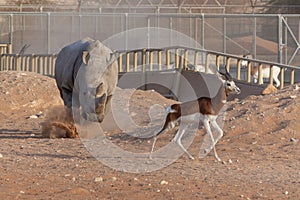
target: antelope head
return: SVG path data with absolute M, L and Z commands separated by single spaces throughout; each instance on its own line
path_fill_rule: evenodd
M 241 92 L 240 88 L 237 87 L 233 79 L 227 70 L 226 68 L 226 73 L 218 72 L 217 71 L 217 75 L 223 83 L 226 91 L 226 94 L 232 93 L 239 94 Z

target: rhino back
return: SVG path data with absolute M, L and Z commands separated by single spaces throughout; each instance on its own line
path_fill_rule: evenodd
M 59 52 L 55 65 L 55 77 L 57 85 L 59 89 L 61 93 L 62 89 L 72 91 L 73 89 L 74 84 L 74 80 L 79 69 L 82 63 L 82 52 L 87 50 L 93 41 L 92 39 L 87 38 L 73 43 L 65 47 Z

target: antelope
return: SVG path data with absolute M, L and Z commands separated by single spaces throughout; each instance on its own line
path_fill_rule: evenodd
M 257 66 L 252 66 L 252 63 L 250 63 L 251 71 L 251 76 L 253 77 L 254 83 L 256 83 L 258 82 L 259 72 L 259 67 Z M 280 86 L 280 82 L 278 78 L 278 76 L 280 73 L 280 68 L 277 66 L 273 66 L 273 80 L 275 81 L 276 85 L 276 87 L 278 87 Z M 262 72 L 262 78 L 261 82 L 263 85 L 263 78 L 269 78 L 270 76 L 270 66 L 266 66 L 264 65 L 263 64 L 261 74 Z M 246 60 L 242 60 L 241 65 L 243 67 L 247 67 L 248 65 L 248 61 Z M 253 58 L 251 54 L 246 54 L 248 55 L 243 55 L 244 58 L 248 58 L 252 59 Z
M 276 85 L 276 87 L 278 87 L 280 86 L 280 82 L 278 78 L 278 76 L 280 73 L 280 68 L 278 66 L 274 66 L 272 67 L 273 73 L 273 80 L 275 81 Z M 252 75 L 254 79 L 254 83 L 257 83 L 259 75 L 259 67 L 257 66 L 251 66 L 251 77 Z M 261 70 L 262 76 L 261 84 L 262 83 L 263 85 L 263 78 L 269 78 L 270 76 L 270 67 L 268 66 L 262 66 L 262 72 Z
M 196 72 L 201 72 L 205 73 L 205 66 L 204 64 L 200 64 L 196 65 L 196 66 L 192 64 L 188 64 L 187 67 L 187 68 Z M 210 66 L 209 65 L 207 73 L 209 74 L 213 74 L 216 72 L 214 72 L 215 70 Z
M 211 140 L 215 158 L 219 161 L 221 161 L 216 151 L 215 147 L 216 143 L 213 136 L 210 125 L 217 131 L 219 140 L 223 135 L 223 130 L 219 126 L 216 121 L 219 114 L 222 108 L 227 101 L 229 93 L 234 93 L 239 94 L 241 91 L 236 85 L 228 71 L 226 69 L 226 73 L 216 72 L 217 77 L 222 81 L 222 85 L 218 91 L 216 96 L 212 98 L 206 97 L 201 97 L 195 100 L 190 101 L 176 104 L 174 104 L 166 108 L 166 115 L 164 124 L 160 131 L 154 134 L 149 156 L 151 160 L 151 153 L 153 152 L 156 141 L 158 136 L 164 132 L 173 128 L 177 122 L 181 121 L 181 122 L 188 118 L 197 114 L 202 122 Z M 194 158 L 184 147 L 181 142 L 181 139 L 185 132 L 188 125 L 183 128 L 179 128 L 173 140 L 172 141 L 178 144 L 181 149 L 186 153 L 189 158 L 193 160 Z

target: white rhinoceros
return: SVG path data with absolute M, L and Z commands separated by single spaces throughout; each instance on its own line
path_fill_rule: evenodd
M 85 38 L 66 46 L 59 52 L 55 66 L 55 76 L 56 82 L 65 106 L 69 108 L 75 107 L 80 108 L 82 115 L 86 120 L 102 122 L 106 113 L 110 110 L 111 99 L 118 80 L 118 64 L 110 49 L 97 40 L 93 40 L 89 38 Z

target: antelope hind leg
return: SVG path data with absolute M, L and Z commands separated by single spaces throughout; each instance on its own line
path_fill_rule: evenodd
M 209 122 L 211 121 L 208 119 L 212 117 L 204 116 L 203 123 L 208 135 L 209 136 L 211 141 L 211 145 L 206 153 L 209 153 L 213 148 L 215 158 L 219 161 L 221 161 L 221 160 L 217 154 L 215 147 L 215 145 L 216 143 L 211 130 Z M 214 128 L 219 132 L 220 130 L 222 131 L 215 121 L 216 117 L 215 117 L 213 118 L 212 118 L 211 122 Z
M 217 123 L 216 118 L 214 118 L 211 122 L 211 123 L 213 127 L 218 133 L 217 140 L 213 142 L 215 142 L 215 143 L 213 148 L 215 157 L 218 161 L 222 161 L 221 160 L 218 155 L 216 151 L 215 144 L 216 146 L 216 144 L 219 140 L 220 139 L 223 137 L 223 131 L 219 126 Z

